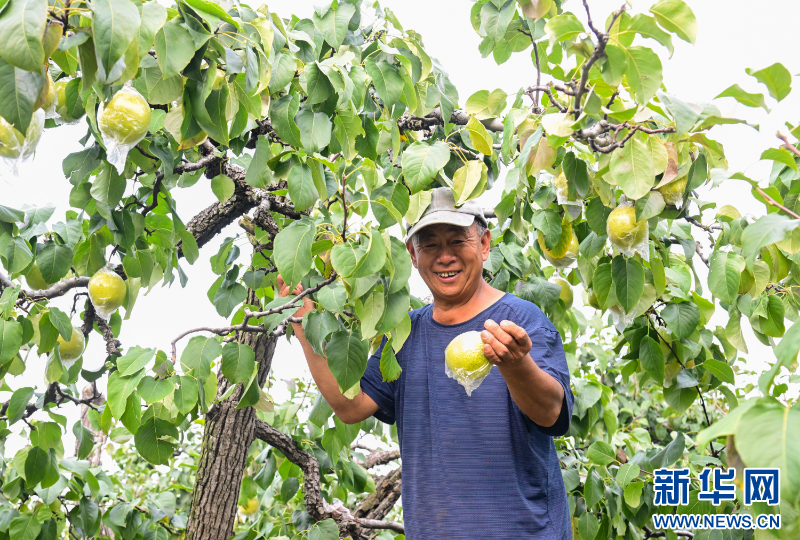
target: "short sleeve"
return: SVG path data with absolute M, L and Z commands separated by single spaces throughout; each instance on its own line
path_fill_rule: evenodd
M 555 378 L 562 386 L 564 390 L 564 397 L 562 403 L 562 408 L 558 419 L 554 425 L 548 427 L 540 426 L 534 422 L 533 423 L 542 433 L 555 437 L 563 436 L 568 430 L 574 403 L 574 396 L 570 387 L 570 377 L 562 341 L 559 332 L 541 325 L 537 330 L 530 335 L 532 342 L 531 356 L 540 368 Z
M 394 389 L 396 382 L 384 382 L 380 367 L 380 358 L 384 347 L 387 341 L 384 335 L 380 346 L 376 352 L 368 359 L 367 367 L 365 372 L 360 381 L 360 385 L 363 392 L 375 401 L 379 408 L 373 416 L 384 423 L 390 424 L 394 424 L 396 419 L 395 414 L 395 406 Z

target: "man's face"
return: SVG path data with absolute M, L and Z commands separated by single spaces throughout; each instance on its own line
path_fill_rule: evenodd
M 478 236 L 476 224 L 466 227 L 444 224 L 437 224 L 426 227 L 417 233 L 417 238 L 406 244 L 414 266 L 430 289 L 435 299 L 456 301 L 469 299 L 477 290 L 482 278 L 483 263 L 488 257 L 491 245 L 491 237 L 487 230 L 482 237 Z

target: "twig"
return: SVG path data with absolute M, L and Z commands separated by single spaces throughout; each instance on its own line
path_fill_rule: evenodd
M 642 526 L 645 533 L 645 539 L 654 538 L 659 538 L 666 537 L 666 532 L 660 531 L 655 532 L 650 529 L 646 526 Z M 695 534 L 689 531 L 680 530 L 676 530 L 672 531 L 678 536 L 693 539 Z
M 757 184 L 754 188 L 766 201 L 770 205 L 778 208 L 790 215 L 796 219 L 800 219 L 800 215 L 790 210 L 784 206 L 780 204 L 771 197 L 762 189 L 761 189 Z
M 709 225 L 707 226 L 692 218 L 684 216 L 686 217 L 682 218 L 689 223 L 704 230 L 709 233 L 715 230 L 722 230 L 722 226 L 715 224 Z
M 695 242 L 696 248 L 696 252 L 701 260 L 706 266 L 710 268 L 710 265 L 708 260 L 704 255 L 701 248 L 701 243 L 698 241 Z
M 226 335 L 233 332 L 266 332 L 267 330 L 263 325 L 251 326 L 246 323 L 252 318 L 259 318 L 275 314 L 280 313 L 286 310 L 299 307 L 297 303 L 306 296 L 320 290 L 334 281 L 338 277 L 336 273 L 332 272 L 331 276 L 317 285 L 304 290 L 293 299 L 280 306 L 265 311 L 257 312 L 252 312 L 245 307 L 243 322 L 237 325 L 216 328 L 208 327 L 200 327 L 188 330 L 179 335 L 171 342 L 172 360 L 174 365 L 177 361 L 176 345 L 179 340 L 190 334 L 204 331 L 220 335 Z M 299 322 L 296 318 L 291 317 L 281 324 L 289 322 Z
M 787 137 L 778 132 L 777 137 L 784 142 L 784 147 L 795 155 L 795 156 L 800 157 L 800 150 L 790 143 Z

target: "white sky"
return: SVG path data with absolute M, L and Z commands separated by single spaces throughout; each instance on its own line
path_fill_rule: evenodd
M 750 0 L 697 0 L 690 2 L 699 22 L 698 40 L 693 46 L 674 37 L 675 54 L 667 61 L 666 51 L 653 41 L 647 43 L 663 56 L 665 84 L 670 92 L 687 101 L 709 101 L 734 82 L 751 92 L 766 92 L 765 88 L 745 73 L 745 68 L 759 69 L 780 61 L 794 74 L 800 73 L 800 62 L 796 55 L 796 23 L 800 18 L 800 3 L 790 0 L 774 0 L 755 10 Z M 479 39 L 468 22 L 471 2 L 450 0 L 397 0 L 382 3 L 393 10 L 403 25 L 422 34 L 427 52 L 444 66 L 459 91 L 461 105 L 475 90 L 501 88 L 512 96 L 521 87 L 535 83 L 535 71 L 530 60 L 530 50 L 516 54 L 505 64 L 498 67 L 490 57 L 482 60 L 478 51 Z M 225 237 L 239 233 L 238 226 L 232 225 L 200 251 L 200 258 L 193 267 L 181 262 L 190 279 L 184 290 L 176 283 L 170 288 L 156 287 L 149 296 L 139 298 L 131 320 L 125 322 L 120 337 L 124 346 L 157 347 L 168 352 L 172 338 L 192 327 L 226 325 L 205 296 L 216 276 L 211 272 L 209 260 Z M 60 169 L 65 156 L 82 148 L 78 142 L 86 131 L 82 124 L 45 131 L 33 161 L 22 166 L 18 177 L 0 177 L 0 204 L 18 208 L 27 203 L 42 205 L 50 201 L 58 206 L 51 223 L 64 219 L 70 188 Z M 795 91 L 779 105 L 767 97 L 772 112 L 738 106 L 730 97 L 716 102 L 725 115 L 741 117 L 761 126 L 761 132 L 743 126 L 719 126 L 712 129 L 710 136 L 724 144 L 731 169 L 765 181 L 771 165 L 757 161 L 762 151 L 778 143 L 775 134 L 788 121 L 795 123 L 800 120 L 800 92 Z M 764 207 L 753 199 L 745 183 L 731 180 L 720 188 L 703 194 L 704 199 L 737 207 L 742 214 L 763 215 Z M 309 375 L 299 345 L 281 340 L 272 363 L 277 379 Z M 185 221 L 216 200 L 205 178 L 190 190 L 173 190 L 180 214 Z M 268 3 L 270 10 L 285 18 L 294 13 L 301 17 L 311 17 L 313 2 L 284 0 Z M 45 359 L 30 355 L 25 375 L 6 381 L 13 389 L 39 383 Z M 84 358 L 84 368 L 97 369 L 105 358 L 104 344 L 98 335 L 93 335 Z M 622 3 L 618 0 L 590 0 L 593 18 L 599 24 Z M 770 350 L 758 344 L 746 325 L 751 356 L 758 356 L 758 367 L 773 358 Z M 481 198 L 485 207 L 493 207 L 499 199 L 503 181 Z M 412 278 L 412 292 L 420 297 L 429 294 L 416 273 Z M 570 0 L 565 6 L 585 20 L 580 0 Z M 637 0 L 631 13 L 646 12 L 652 0 Z M 72 294 L 53 302 L 67 312 L 71 306 Z M 726 325 L 728 315 L 717 306 L 716 324 Z M 284 397 L 280 384 L 273 387 L 272 395 L 279 401 Z M 64 407 L 72 422 L 77 418 L 77 408 Z M 70 452 L 72 434 L 68 431 L 64 444 Z

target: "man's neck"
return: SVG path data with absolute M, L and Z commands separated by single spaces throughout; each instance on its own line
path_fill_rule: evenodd
M 505 293 L 492 287 L 487 283 L 482 280 L 477 290 L 468 298 L 455 300 L 441 299 L 434 298 L 432 315 L 434 320 L 442 324 L 458 324 L 466 321 L 472 318 L 496 302 L 503 297 Z

